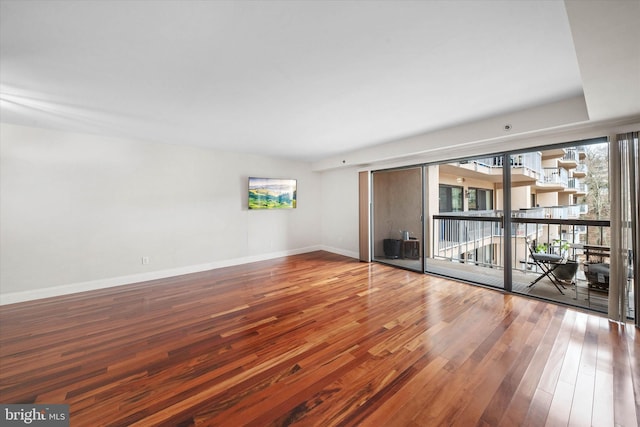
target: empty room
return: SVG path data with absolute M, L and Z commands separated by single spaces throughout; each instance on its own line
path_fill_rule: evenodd
M 640 426 L 639 246 L 640 0 L 253 1 L 243 0 L 0 0 L 0 425 L 113 426 Z

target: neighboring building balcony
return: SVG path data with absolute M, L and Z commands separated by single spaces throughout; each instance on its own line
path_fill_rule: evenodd
M 563 157 L 558 160 L 558 166 L 567 169 L 574 169 L 578 167 L 579 161 L 579 156 L 578 152 L 576 148 L 567 148 Z
M 567 193 L 575 194 L 579 191 L 578 190 L 576 186 L 576 179 L 572 177 L 568 178 L 568 183 L 567 187 L 562 190 L 562 192 Z
M 588 194 L 587 193 L 587 185 L 579 179 L 573 177 L 568 179 L 568 186 L 566 190 L 566 191 L 571 192 L 575 194 L 580 196 Z
M 544 207 L 544 218 L 551 219 L 579 219 L 581 215 L 585 215 L 588 211 L 588 205 L 584 204 L 580 204 L 576 205 Z
M 501 183 L 503 178 L 502 174 L 503 164 L 503 160 L 502 156 L 490 157 L 445 164 L 439 166 L 440 172 L 464 178 L 480 179 L 494 183 Z M 540 152 L 533 152 L 515 155 L 511 157 L 512 183 L 517 183 L 534 185 L 538 180 L 542 179 L 542 157 Z
M 546 149 L 541 152 L 542 154 L 542 159 L 544 160 L 557 159 L 562 159 L 566 153 L 566 149 L 564 148 L 552 148 L 550 149 Z
M 587 168 L 586 164 L 582 163 L 580 163 L 576 168 L 572 170 L 572 177 L 577 178 L 582 178 L 586 177 L 587 173 Z
M 581 162 L 586 159 L 586 148 L 583 146 L 577 146 L 575 149 L 577 153 L 578 157 L 578 160 Z
M 535 187 L 538 192 L 557 192 L 564 191 L 569 185 L 569 179 L 568 172 L 565 168 L 557 167 L 545 167 L 543 170 L 543 176 L 536 182 Z

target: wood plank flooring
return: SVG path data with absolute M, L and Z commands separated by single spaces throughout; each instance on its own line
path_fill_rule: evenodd
M 638 426 L 640 410 L 640 346 L 634 326 L 609 323 L 605 318 L 564 307 L 376 264 L 369 264 L 325 252 L 317 252 L 155 281 L 0 307 L 0 402 L 5 403 L 69 403 L 72 426 L 206 426 L 290 426 L 436 426 L 440 425 L 479 426 Z

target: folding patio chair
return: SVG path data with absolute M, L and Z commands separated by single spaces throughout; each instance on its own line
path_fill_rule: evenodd
M 533 281 L 528 287 L 532 287 L 545 277 L 549 278 L 550 280 L 560 293 L 564 295 L 562 289 L 566 289 L 562 282 L 554 275 L 554 270 L 555 270 L 566 262 L 562 256 L 554 254 L 544 253 L 537 253 L 535 250 L 535 240 L 530 245 L 527 241 L 527 246 L 533 263 L 539 267 L 542 272 L 542 274 Z M 577 263 L 576 265 L 576 271 L 577 269 Z

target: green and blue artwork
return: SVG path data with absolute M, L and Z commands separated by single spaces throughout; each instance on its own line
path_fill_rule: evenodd
M 297 181 L 294 179 L 257 178 L 249 177 L 249 190 L 248 209 L 289 209 L 296 208 L 296 203 Z

